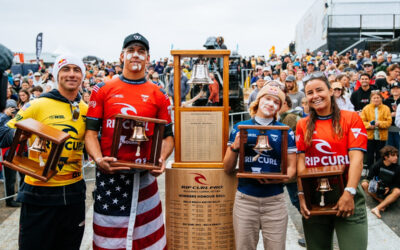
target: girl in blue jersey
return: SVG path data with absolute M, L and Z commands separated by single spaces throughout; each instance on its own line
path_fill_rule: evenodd
M 264 246 L 265 249 L 285 249 L 286 234 L 288 217 L 283 192 L 283 182 L 288 180 L 253 179 L 240 178 L 238 184 L 233 212 L 233 222 L 235 234 L 236 249 L 256 249 L 258 241 L 260 228 L 262 233 Z M 250 106 L 250 112 L 252 119 L 237 123 L 231 132 L 227 150 L 224 159 L 224 168 L 226 173 L 233 173 L 236 166 L 240 144 L 238 125 L 271 125 L 284 126 L 284 124 L 277 122 L 277 114 L 285 99 L 285 95 L 279 87 L 267 85 L 260 89 L 256 99 Z M 259 153 L 253 150 L 257 140 L 258 130 L 248 130 L 248 137 L 245 146 L 245 171 L 280 172 L 281 154 L 281 132 L 277 130 L 268 130 L 267 134 L 273 150 L 266 152 L 262 152 L 257 159 L 253 158 Z M 296 149 L 294 137 L 294 133 L 289 129 L 288 144 L 288 168 L 287 172 L 290 179 L 294 177 L 296 173 Z

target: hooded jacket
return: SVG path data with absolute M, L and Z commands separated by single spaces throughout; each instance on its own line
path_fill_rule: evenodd
M 70 134 L 71 136 L 65 143 L 56 170 L 59 172 L 47 182 L 43 182 L 29 176 L 25 176 L 24 182 L 16 200 L 28 203 L 42 205 L 46 204 L 53 205 L 64 205 L 84 200 L 85 194 L 85 185 L 81 175 L 82 161 L 82 152 L 84 145 L 84 137 L 86 122 L 86 115 L 88 107 L 81 99 L 79 93 L 73 103 L 69 101 L 64 97 L 55 89 L 24 105 L 14 118 L 7 123 L 0 131 L 0 146 L 5 147 L 9 146 L 13 136 L 15 125 L 18 121 L 29 118 L 34 119 L 42 123 Z M 79 115 L 78 119 L 74 121 L 72 117 L 73 110 L 77 108 L 71 104 L 77 102 L 79 106 Z M 38 155 L 31 151 L 28 156 L 32 160 L 38 162 Z M 50 148 L 50 143 L 47 146 L 47 152 L 41 153 L 43 160 L 46 161 Z M 29 144 L 32 145 L 35 135 L 29 139 Z

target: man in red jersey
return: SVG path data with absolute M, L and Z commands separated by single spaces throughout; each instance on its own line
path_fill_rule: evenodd
M 93 90 L 89 105 L 87 130 L 85 140 L 87 151 L 95 161 L 97 166 L 96 177 L 96 189 L 94 193 L 94 224 L 93 249 L 166 249 L 166 241 L 162 210 L 157 183 L 155 176 L 161 174 L 165 169 L 165 161 L 172 151 L 174 144 L 169 109 L 170 104 L 168 96 L 160 87 L 145 79 L 145 66 L 149 61 L 149 44 L 146 38 L 137 33 L 125 37 L 120 57 L 124 65 L 122 75 L 118 77 L 96 85 Z M 115 122 L 114 116 L 118 114 L 133 115 L 167 120 L 160 158 L 161 170 L 145 171 L 137 171 L 133 173 L 125 173 L 112 171 L 108 162 L 117 160 L 110 155 Z M 118 158 L 124 160 L 145 163 L 150 154 L 151 141 L 141 144 L 140 156 L 135 155 L 138 145 L 131 142 L 125 136 L 121 136 Z M 154 124 L 146 124 L 146 133 L 150 138 L 153 133 Z M 130 130 L 133 124 L 127 121 L 123 123 L 123 129 Z M 101 135 L 101 139 L 99 144 L 98 135 L 99 130 Z

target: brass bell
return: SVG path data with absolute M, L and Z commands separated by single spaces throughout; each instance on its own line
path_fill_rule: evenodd
M 200 64 L 195 64 L 193 67 L 192 76 L 188 83 L 191 84 L 197 85 L 197 84 L 201 85 L 206 84 L 213 84 L 213 80 L 209 77 L 209 72 L 207 66 L 207 65 L 198 63 Z
M 268 136 L 266 134 L 262 133 L 257 137 L 257 141 L 256 145 L 253 149 L 257 151 L 268 151 L 272 150 L 272 147 L 270 146 Z
M 145 127 L 143 123 L 141 122 L 137 122 L 134 127 L 132 135 L 129 139 L 129 141 L 140 142 L 144 141 L 148 141 L 149 140 L 145 133 Z
M 134 127 L 132 136 L 129 139 L 129 141 L 137 142 L 138 143 L 137 150 L 135 155 L 138 157 L 140 156 L 140 143 L 146 141 L 147 141 L 150 139 L 146 136 L 145 131 L 145 127 L 143 122 L 136 122 L 135 126 Z
M 328 178 L 319 178 L 318 180 L 319 184 L 317 188 L 317 191 L 322 192 L 327 192 L 332 190 L 330 186 Z
M 324 195 L 325 191 L 326 192 L 332 191 L 332 187 L 331 189 L 328 178 L 319 178 L 318 180 L 318 184 L 317 191 L 320 192 L 321 192 L 321 198 L 320 205 L 321 207 L 325 206 Z
M 261 131 L 257 138 L 257 141 L 256 145 L 253 149 L 258 152 L 269 151 L 273 149 L 270 145 L 269 142 L 268 136 L 265 133 L 265 131 Z M 257 155 L 253 157 L 253 161 L 256 161 L 259 157 L 261 154 L 262 153 L 258 153 Z
M 43 139 L 39 137 L 36 137 L 36 138 L 33 143 L 31 147 L 28 149 L 34 151 L 41 153 L 48 151 L 46 149 L 46 141 Z
M 45 163 L 41 154 L 47 152 L 46 147 L 46 140 L 43 139 L 37 136 L 32 145 L 29 149 L 30 150 L 39 153 L 38 157 L 39 161 L 39 165 L 42 167 L 46 166 L 45 165 Z

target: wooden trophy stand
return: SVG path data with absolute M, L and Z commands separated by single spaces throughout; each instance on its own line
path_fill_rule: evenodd
M 344 191 L 344 182 L 343 177 L 345 169 L 345 165 L 338 165 L 336 166 L 329 166 L 310 168 L 305 168 L 302 172 L 298 173 L 298 184 L 299 190 L 303 190 L 306 204 L 311 216 L 320 215 L 334 215 L 339 211 L 332 209 L 336 204 L 338 200 Z M 332 185 L 332 180 L 335 180 L 338 190 L 333 190 L 340 194 L 334 202 L 329 202 L 324 206 L 320 206 L 319 201 L 313 199 L 313 193 L 315 196 L 315 192 L 320 192 L 317 189 L 318 178 L 327 178 Z
M 172 168 L 167 168 L 166 173 L 166 227 L 168 248 L 173 249 L 234 249 L 234 237 L 232 219 L 232 211 L 237 179 L 232 175 L 227 175 L 223 168 L 223 160 L 229 133 L 229 60 L 230 50 L 174 50 L 170 52 L 174 57 L 174 112 L 175 160 L 172 164 Z M 202 106 L 182 107 L 181 102 L 181 67 L 180 63 L 183 57 L 208 58 L 223 58 L 222 87 L 223 85 L 222 106 Z
M 5 161 L 2 161 L 4 165 L 12 169 L 42 181 L 46 182 L 55 175 L 57 174 L 56 167 L 60 157 L 63 148 L 66 141 L 70 136 L 69 134 L 54 128 L 41 123 L 33 119 L 29 118 L 15 124 L 17 129 L 10 149 Z M 35 135 L 40 138 L 51 142 L 51 150 L 44 167 L 43 167 L 37 162 L 28 158 L 23 156 L 24 149 L 28 138 L 23 138 L 21 141 L 21 135 Z
M 238 128 L 240 131 L 240 140 L 239 163 L 239 170 L 236 176 L 239 178 L 246 178 L 263 179 L 261 178 L 270 179 L 284 179 L 289 177 L 287 173 L 287 162 L 288 134 L 289 126 L 273 126 L 251 125 L 239 125 Z M 245 141 L 247 141 L 248 134 L 247 129 L 253 129 L 265 131 L 268 130 L 282 130 L 281 155 L 281 172 L 261 172 L 263 173 L 246 172 L 244 167 L 245 163 Z
M 225 152 L 229 134 L 229 60 L 230 50 L 172 50 L 171 53 L 174 57 L 174 89 L 175 147 L 175 161 L 172 165 L 173 168 L 223 168 L 223 157 Z M 181 67 L 180 62 L 182 57 L 213 58 L 223 57 L 223 106 L 203 106 L 181 107 Z
M 111 151 L 111 157 L 117 158 L 117 161 L 113 162 L 110 162 L 110 165 L 113 170 L 120 170 L 121 167 L 128 167 L 134 169 L 157 170 L 161 169 L 159 161 L 161 150 L 165 124 L 167 124 L 167 121 L 153 118 L 144 117 L 128 115 L 119 114 L 115 116 L 115 126 L 114 130 L 112 146 Z M 123 127 L 123 121 L 130 120 L 135 127 L 138 123 L 154 123 L 154 129 L 152 138 L 151 153 L 150 157 L 146 163 L 137 163 L 123 160 L 119 160 L 117 156 L 120 142 L 121 134 Z M 134 132 L 132 131 L 129 136 Z

